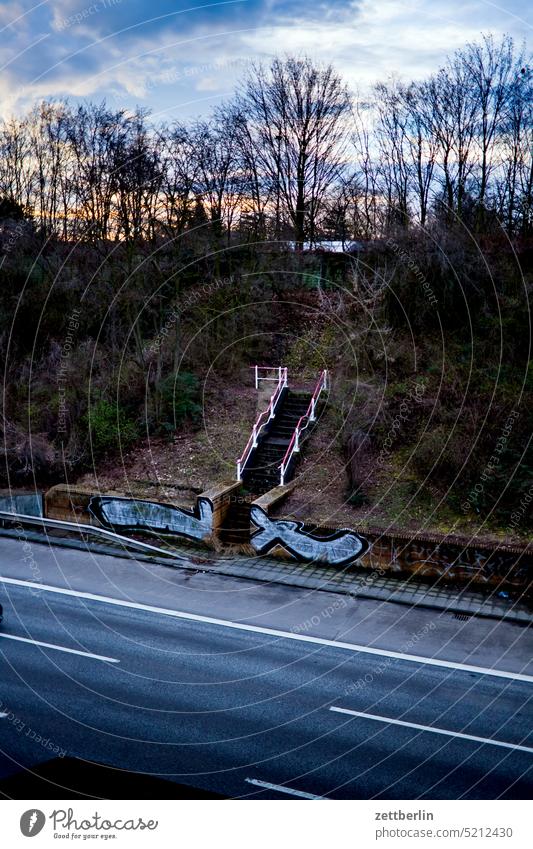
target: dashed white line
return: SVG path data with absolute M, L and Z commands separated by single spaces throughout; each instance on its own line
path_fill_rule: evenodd
M 452 731 L 431 726 L 427 726 L 383 716 L 365 713 L 334 706 L 328 708 L 334 712 L 379 722 L 411 728 L 420 731 L 428 732 L 490 745 L 501 747 L 533 754 L 533 748 L 498 740 Z
M 8 714 L 7 712 L 0 712 L 0 719 L 5 718 L 9 715 Z
M 97 602 L 171 617 L 284 639 L 330 647 L 336 649 L 377 656 L 434 667 L 524 682 L 533 683 L 533 676 L 498 669 L 481 667 L 428 657 L 405 654 L 398 652 L 307 635 L 210 617 L 192 613 L 147 605 L 140 603 L 64 588 L 60 588 L 12 578 L 0 577 L 0 583 L 10 584 Z
M 2 633 L 0 636 L 2 638 L 25 643 L 45 648 L 63 652 L 110 663 L 120 663 L 118 659 L 99 655 L 88 652 L 48 643 L 18 636 Z
M 300 798 L 315 800 L 325 799 L 323 797 L 288 787 L 284 785 L 278 785 L 256 779 L 246 778 L 245 781 L 250 784 L 265 789 L 272 790 L 276 792 L 283 793 Z

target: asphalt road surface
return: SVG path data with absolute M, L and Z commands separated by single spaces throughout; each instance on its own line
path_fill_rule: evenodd
M 532 642 L 529 629 L 493 620 L 456 621 L 450 614 L 349 598 L 335 594 L 267 585 L 128 560 L 36 544 L 23 549 L 20 540 L 0 538 L 0 600 L 4 607 L 4 622 L 0 629 L 0 776 L 44 762 L 58 753 L 155 775 L 227 796 L 257 798 L 530 798 L 533 787 L 533 687 Z

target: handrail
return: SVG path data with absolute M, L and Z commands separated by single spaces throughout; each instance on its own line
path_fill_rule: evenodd
M 322 391 L 328 390 L 328 372 L 325 368 L 321 373 L 320 377 L 318 381 L 306 412 L 298 421 L 281 464 L 279 467 L 280 471 L 280 485 L 283 486 L 285 482 L 285 477 L 292 455 L 300 450 L 300 435 L 308 426 L 310 422 L 316 421 L 315 411 L 318 400 Z M 306 424 L 302 426 L 303 420 L 306 420 Z
M 259 434 L 266 425 L 275 415 L 275 410 L 283 389 L 287 386 L 288 375 L 288 371 L 287 367 L 280 367 L 278 373 L 278 380 L 276 388 L 270 399 L 267 409 L 260 413 L 253 427 L 252 432 L 241 456 L 237 461 L 237 480 L 242 480 L 242 473 L 253 449 L 257 447 Z
M 255 388 L 258 389 L 260 381 L 267 381 L 271 382 L 274 381 L 279 382 L 282 376 L 285 367 L 279 366 L 261 366 L 255 365 L 249 367 L 254 369 L 255 381 Z M 260 376 L 259 371 L 268 372 L 276 372 L 278 376 L 267 377 L 269 376 Z

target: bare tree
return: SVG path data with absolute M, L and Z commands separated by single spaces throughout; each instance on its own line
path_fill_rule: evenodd
M 293 227 L 297 248 L 302 249 L 305 240 L 314 241 L 317 219 L 325 193 L 338 177 L 343 165 L 343 149 L 346 137 L 346 120 L 350 106 L 350 98 L 346 87 L 332 67 L 316 68 L 309 59 L 288 58 L 284 60 L 275 59 L 268 70 L 261 66 L 252 66 L 239 94 L 238 100 L 242 113 L 247 115 L 250 135 L 254 145 L 256 160 L 278 200 L 277 215 L 285 214 Z
M 516 68 L 522 64 L 523 55 L 516 57 L 512 38 L 506 36 L 496 45 L 492 36 L 484 35 L 480 43 L 469 44 L 464 51 L 459 52 L 458 57 L 465 69 L 467 83 L 475 111 L 475 137 L 477 168 L 479 172 L 477 200 L 481 210 L 486 202 L 490 176 L 496 166 L 495 148 L 501 132 L 502 122 L 510 93 L 509 86 L 516 74 Z
M 238 157 L 239 153 L 235 134 L 220 115 L 215 114 L 210 121 L 199 121 L 191 129 L 193 144 L 193 154 L 196 166 L 196 194 L 200 196 L 209 211 L 213 232 L 217 241 L 225 234 L 229 243 L 232 229 L 239 211 L 246 181 L 238 166 Z
M 56 234 L 66 238 L 68 234 L 68 221 L 71 204 L 69 171 L 71 166 L 67 141 L 68 115 L 68 105 L 61 103 L 51 103 L 43 102 L 32 110 L 29 122 L 29 148 L 36 172 L 36 180 L 33 204 L 44 237 Z
M 12 118 L 3 123 L 0 130 L 0 192 L 6 197 L 11 198 L 18 203 L 28 212 L 32 212 L 37 184 L 37 171 L 31 153 L 29 122 L 27 118 L 20 119 Z
M 112 237 L 114 224 L 112 215 L 115 190 L 115 151 L 124 143 L 127 132 L 124 111 L 113 112 L 103 103 L 99 105 L 80 105 L 70 117 L 68 137 L 73 156 L 76 162 L 76 177 L 74 191 L 76 208 L 75 215 L 80 237 L 89 239 L 93 241 L 106 240 Z
M 267 222 L 268 210 L 275 195 L 278 210 L 279 210 L 280 194 L 273 185 L 271 181 L 261 168 L 259 160 L 256 154 L 252 127 L 239 103 L 232 102 L 217 110 L 218 121 L 233 134 L 236 144 L 234 161 L 242 177 L 241 214 L 241 231 L 246 230 L 249 237 L 254 241 L 263 240 L 267 235 Z M 274 231 L 275 238 L 279 239 L 279 216 L 278 214 Z
M 354 120 L 351 139 L 353 148 L 352 155 L 354 162 L 354 173 L 360 187 L 359 211 L 360 225 L 360 235 L 364 238 L 371 238 L 381 231 L 383 224 L 383 204 L 381 200 L 381 190 L 379 183 L 378 163 L 373 143 L 373 137 L 371 119 L 372 104 L 368 102 L 358 103 L 354 113 Z
M 452 222 L 457 215 L 460 219 L 467 192 L 467 185 L 474 166 L 472 151 L 476 122 L 476 103 L 472 100 L 466 70 L 460 58 L 457 54 L 438 74 L 431 78 L 425 90 L 430 108 L 429 113 L 430 126 L 438 145 L 437 165 L 441 175 L 442 194 L 446 219 Z
M 42 235 L 91 240 L 93 244 L 122 241 L 129 245 L 170 238 L 196 226 L 219 244 L 237 239 L 294 238 L 297 248 L 317 241 L 321 231 L 341 234 L 341 238 L 373 238 L 392 226 L 426 226 L 434 214 L 450 226 L 456 219 L 481 230 L 499 217 L 510 234 L 529 234 L 533 226 L 533 119 L 531 65 L 524 48 L 516 50 L 511 38 L 486 37 L 455 52 L 438 72 L 426 80 L 404 84 L 389 80 L 375 86 L 369 99 L 354 106 L 345 85 L 331 66 L 317 68 L 308 58 L 275 59 L 269 67 L 251 65 L 233 101 L 193 124 L 152 127 L 142 109 L 132 114 L 95 104 L 41 103 L 27 116 L 0 123 L 0 193 L 32 214 Z
M 190 221 L 195 202 L 195 189 L 199 175 L 198 164 L 194 148 L 194 141 L 188 127 L 177 122 L 171 127 L 161 127 L 157 132 L 156 140 L 160 159 L 161 174 L 160 195 L 158 201 L 159 223 L 168 237 L 183 233 Z
M 131 242 L 153 237 L 155 213 L 162 177 L 158 152 L 155 147 L 153 138 L 146 125 L 146 113 L 142 110 L 137 110 L 133 116 L 124 119 L 126 131 L 114 147 L 113 176 L 115 211 L 117 222 L 116 236 Z

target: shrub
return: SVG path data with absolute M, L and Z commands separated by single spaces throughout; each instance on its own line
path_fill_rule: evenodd
M 104 399 L 98 399 L 89 409 L 87 413 L 83 418 L 83 423 L 91 440 L 93 457 L 114 453 L 120 447 L 122 451 L 128 448 L 138 435 L 138 430 L 134 421 L 128 417 L 123 408 Z
M 157 389 L 160 397 L 160 407 L 158 421 L 159 426 L 167 432 L 171 432 L 188 420 L 197 425 L 201 419 L 202 409 L 200 403 L 200 384 L 198 378 L 190 372 L 181 371 L 170 375 L 159 382 Z

